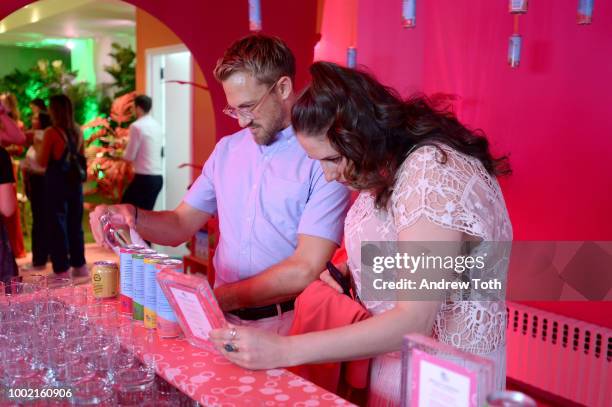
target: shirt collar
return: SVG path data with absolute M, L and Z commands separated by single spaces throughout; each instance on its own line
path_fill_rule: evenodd
M 269 145 L 259 145 L 260 151 L 263 153 L 274 151 L 282 146 L 292 143 L 295 137 L 295 133 L 293 128 L 291 125 L 277 133 L 275 141 Z

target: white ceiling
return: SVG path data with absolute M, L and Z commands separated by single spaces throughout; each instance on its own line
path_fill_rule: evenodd
M 23 8 L 8 16 L 0 22 L 0 44 L 13 44 L 23 42 L 40 41 L 46 38 L 99 38 L 107 36 L 120 37 L 135 37 L 135 7 L 119 0 L 41 0 Z

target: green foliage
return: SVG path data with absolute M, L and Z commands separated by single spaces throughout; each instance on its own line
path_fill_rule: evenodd
M 49 97 L 57 94 L 64 93 L 73 101 L 75 113 L 75 120 L 80 124 L 85 123 L 98 115 L 98 103 L 102 96 L 100 92 L 85 82 L 75 82 L 76 72 L 67 70 L 60 59 L 50 62 L 46 60 L 39 60 L 37 65 L 26 71 L 16 70 L 0 79 L 0 92 L 9 92 L 14 93 L 18 101 L 21 114 L 27 128 L 30 124 L 31 110 L 29 106 L 30 101 L 35 98 L 40 98 L 48 102 Z
M 117 43 L 112 43 L 113 52 L 109 54 L 115 61 L 114 65 L 106 66 L 103 69 L 114 78 L 115 83 L 111 85 L 117 89 L 113 96 L 114 99 L 127 93 L 132 92 L 135 88 L 136 75 L 135 70 L 135 64 L 136 54 L 130 45 L 124 47 Z
M 12 92 L 17 98 L 22 118 L 27 128 L 31 125 L 31 111 L 29 104 L 32 99 L 41 98 L 47 102 L 50 96 L 60 93 L 66 94 L 73 101 L 75 113 L 75 120 L 81 125 L 90 121 L 98 116 L 108 117 L 110 113 L 112 100 L 135 90 L 135 61 L 136 55 L 131 46 L 123 47 L 116 43 L 112 44 L 113 51 L 109 54 L 116 62 L 103 68 L 114 78 L 115 83 L 94 88 L 86 82 L 76 82 L 77 71 L 67 70 L 61 60 L 50 61 L 42 59 L 33 67 L 26 71 L 16 69 L 13 73 L 0 78 L 0 92 Z M 110 97 L 110 89 L 116 90 Z M 91 131 L 87 131 L 84 136 L 88 137 Z

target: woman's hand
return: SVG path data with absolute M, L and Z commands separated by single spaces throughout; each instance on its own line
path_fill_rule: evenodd
M 209 338 L 214 345 L 216 349 L 232 362 L 242 367 L 253 370 L 285 367 L 290 365 L 289 357 L 290 353 L 289 337 L 280 336 L 280 335 L 263 330 L 249 327 L 240 327 L 231 325 L 227 328 L 215 329 L 210 332 Z M 227 351 L 233 348 L 233 351 Z
M 332 288 L 340 293 L 343 293 L 343 289 L 333 278 L 330 273 L 326 268 L 320 275 L 320 279 Z M 348 274 L 348 267 L 346 263 L 341 264 L 336 266 L 337 268 L 342 274 L 345 278 Z

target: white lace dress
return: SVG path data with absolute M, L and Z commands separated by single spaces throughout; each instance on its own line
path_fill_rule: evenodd
M 373 196 L 365 191 L 361 193 L 348 213 L 345 223 L 345 238 L 349 267 L 358 291 L 360 290 L 361 241 L 396 241 L 400 231 L 413 225 L 422 217 L 442 227 L 462 232 L 467 239 L 478 239 L 484 241 L 512 241 L 512 228 L 499 184 L 485 169 L 477 159 L 465 155 L 447 146 L 440 146 L 447 153 L 447 161 L 440 164 L 441 154 L 435 146 L 421 147 L 412 152 L 399 169 L 390 202 L 390 210 L 379 210 L 375 208 Z M 433 335 L 443 342 L 453 345 L 462 350 L 478 354 L 492 359 L 496 365 L 496 385 L 500 390 L 505 384 L 505 330 L 506 318 L 505 305 L 498 302 L 450 301 L 442 304 L 435 321 Z M 401 370 L 399 352 L 376 357 L 371 365 L 369 405 L 398 405 L 400 398 L 400 382 Z M 396 303 L 388 301 L 364 301 L 364 304 L 373 315 L 385 312 L 393 308 Z

